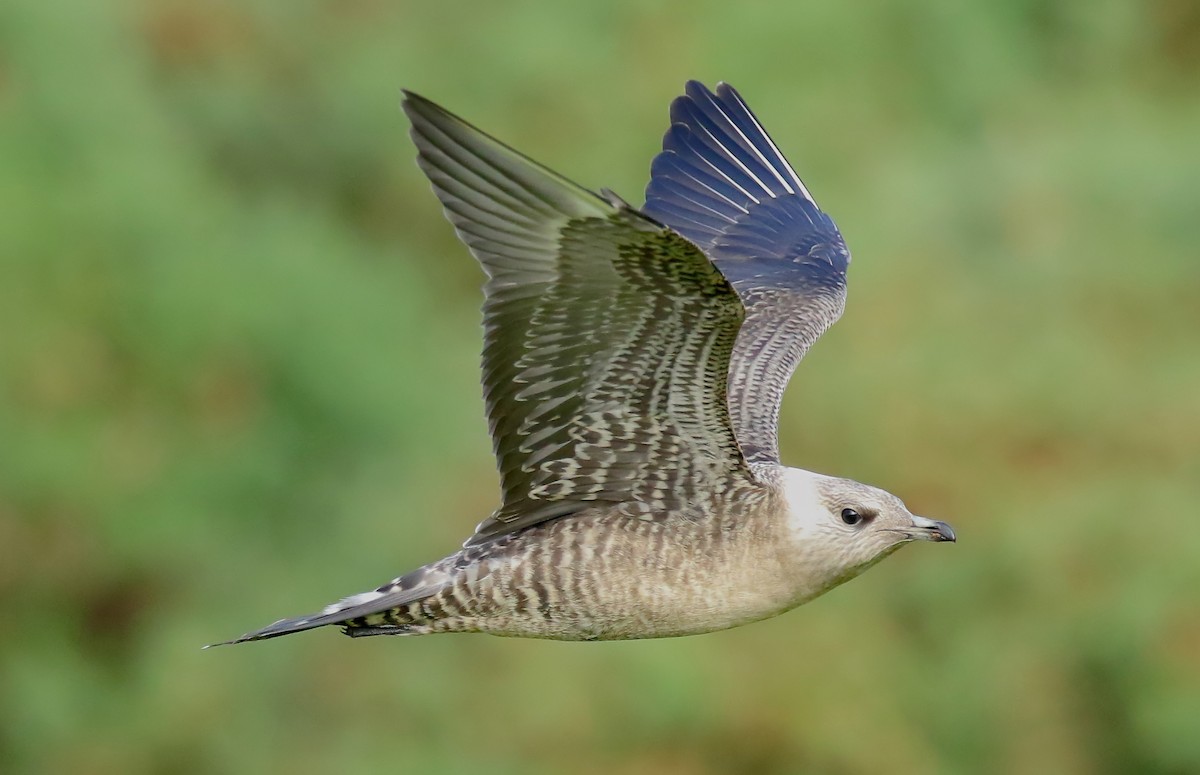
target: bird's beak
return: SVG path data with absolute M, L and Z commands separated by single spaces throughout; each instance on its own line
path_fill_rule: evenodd
M 944 522 L 913 515 L 913 528 L 907 532 L 908 536 L 914 539 L 938 542 L 956 542 L 956 536 L 950 525 Z

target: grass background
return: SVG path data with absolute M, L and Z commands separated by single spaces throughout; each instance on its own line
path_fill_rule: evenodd
M 1197 772 L 1200 768 L 1200 255 L 1200 14 L 1185 0 L 796 3 L 295 2 L 14 0 L 0 7 L 0 771 L 16 773 L 434 772 L 503 773 Z M 362 590 L 451 550 L 495 504 L 495 481 L 477 385 L 479 271 L 454 238 L 416 165 L 397 100 L 400 86 L 421 91 L 589 187 L 609 186 L 638 202 L 673 99 L 688 77 L 736 84 L 842 229 L 855 255 L 847 314 L 805 361 L 784 405 L 784 462 L 879 484 L 959 530 L 957 547 L 911 547 L 846 587 L 785 617 L 722 634 L 657 642 L 565 644 L 466 636 L 348 641 L 330 631 L 202 654 L 198 646 Z

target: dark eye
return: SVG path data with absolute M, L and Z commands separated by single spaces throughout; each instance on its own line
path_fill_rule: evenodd
M 848 525 L 853 526 L 860 524 L 864 518 L 855 509 L 849 508 L 844 508 L 841 512 L 841 518 L 844 523 Z

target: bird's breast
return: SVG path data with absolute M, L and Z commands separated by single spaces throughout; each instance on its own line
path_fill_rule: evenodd
M 723 629 L 777 614 L 792 607 L 794 595 L 780 561 L 776 524 L 761 507 L 682 518 L 673 514 L 631 518 L 616 508 L 570 517 L 533 528 L 509 541 L 502 550 L 481 560 L 486 571 L 476 571 L 469 597 L 475 601 L 473 628 L 499 634 L 571 639 L 611 639 L 676 636 Z

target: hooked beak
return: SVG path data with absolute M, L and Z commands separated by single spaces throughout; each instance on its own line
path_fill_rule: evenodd
M 913 522 L 913 529 L 907 532 L 908 536 L 914 539 L 938 542 L 956 542 L 956 536 L 950 525 L 944 522 L 930 519 L 914 515 L 912 518 Z

